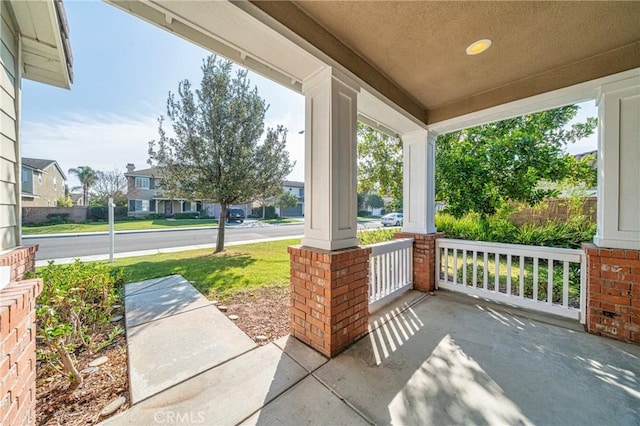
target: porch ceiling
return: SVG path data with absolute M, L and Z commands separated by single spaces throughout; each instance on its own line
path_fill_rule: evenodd
M 272 2 L 252 1 L 253 5 L 276 20 L 344 66 L 383 94 L 426 123 L 433 123 L 631 69 L 640 67 L 640 2 L 399 2 L 293 1 Z M 489 50 L 480 55 L 467 56 L 465 50 L 473 41 L 489 37 L 493 43 Z

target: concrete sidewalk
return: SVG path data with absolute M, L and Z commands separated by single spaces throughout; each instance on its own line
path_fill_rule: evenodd
M 134 424 L 205 424 L 224 425 L 245 424 L 290 425 L 313 424 L 382 424 L 429 425 L 481 424 L 600 425 L 604 424 L 637 425 L 640 418 L 640 347 L 584 333 L 544 315 L 533 316 L 506 306 L 439 290 L 434 297 L 411 291 L 371 315 L 369 334 L 334 359 L 328 360 L 291 337 L 285 337 L 274 343 L 245 350 L 243 337 L 237 337 L 237 343 L 230 343 L 226 361 L 215 360 L 218 352 L 213 351 L 210 357 L 188 356 L 195 348 L 182 341 L 171 341 L 183 326 L 166 327 L 165 342 L 153 352 L 147 374 L 154 374 L 153 363 L 161 363 L 167 378 L 166 389 L 134 403 L 130 409 L 106 421 L 107 425 Z M 193 323 L 192 342 L 228 339 L 224 334 L 237 335 L 237 330 L 222 321 L 213 330 L 204 322 Z M 186 309 L 170 296 L 165 305 L 177 310 Z M 130 357 L 131 372 L 141 371 L 134 358 Z M 163 318 L 170 323 L 185 313 L 177 313 Z M 136 308 L 138 315 L 146 315 L 143 303 Z M 186 298 L 195 301 L 198 297 L 185 290 Z M 196 375 L 186 380 L 185 369 Z

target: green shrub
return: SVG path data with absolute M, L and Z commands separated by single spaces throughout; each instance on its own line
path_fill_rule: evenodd
M 113 303 L 119 298 L 118 292 L 124 282 L 121 272 L 101 263 L 83 263 L 77 260 L 71 265 L 56 265 L 50 262 L 48 266 L 38 271 L 36 275 L 44 280 L 43 290 L 38 299 L 36 310 L 37 336 L 40 342 L 44 343 L 44 347 L 39 347 L 37 353 L 39 359 L 61 362 L 66 373 L 72 380 L 71 390 L 81 383 L 82 379 L 75 367 L 71 354 L 82 349 L 92 351 L 102 342 L 93 340 L 95 336 L 104 336 L 110 321 Z
M 69 221 L 69 213 L 49 213 L 51 214 L 47 214 L 46 218 L 47 218 L 49 224 L 59 224 L 68 223 Z
M 366 217 L 371 216 L 371 212 L 367 210 L 358 210 L 357 215 L 357 216 L 362 217 Z
M 108 221 L 108 206 L 100 206 L 98 207 L 90 207 L 88 213 L 87 218 L 92 221 Z M 116 206 L 114 209 L 114 220 L 122 220 L 128 216 L 128 207 L 124 206 Z
M 271 205 L 265 207 L 265 219 L 275 219 L 276 217 L 275 211 L 275 207 Z M 262 211 L 262 207 L 257 207 L 252 209 L 251 216 L 262 219 L 263 212 Z
M 596 230 L 596 224 L 589 221 L 585 215 L 578 215 L 571 217 L 566 223 L 548 222 L 543 225 L 526 224 L 518 227 L 509 221 L 505 215 L 498 214 L 490 217 L 484 217 L 474 214 L 468 214 L 459 219 L 445 213 L 437 213 L 436 218 L 436 228 L 448 238 L 482 241 L 544 246 L 570 248 L 579 248 L 583 242 L 587 242 L 592 240 Z
M 199 212 L 184 212 L 182 213 L 175 213 L 174 215 L 174 219 L 198 219 L 200 214 Z
M 375 229 L 377 230 L 359 231 L 357 235 L 360 240 L 360 245 L 367 245 L 394 240 L 394 235 L 399 231 L 396 229 Z

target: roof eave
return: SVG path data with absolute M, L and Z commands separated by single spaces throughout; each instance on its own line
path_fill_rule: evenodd
M 22 77 L 61 88 L 70 89 L 73 80 L 72 55 L 68 35 L 68 27 L 62 2 L 58 0 L 42 0 L 25 2 L 18 0 L 10 0 L 11 5 L 21 37 L 22 53 Z M 47 39 L 42 39 L 37 35 L 38 31 L 52 36 Z

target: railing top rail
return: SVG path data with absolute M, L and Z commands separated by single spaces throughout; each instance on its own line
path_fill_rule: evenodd
M 477 241 L 468 240 L 448 239 L 441 238 L 436 240 L 437 247 L 444 248 L 451 248 L 464 249 L 483 252 L 488 251 L 492 253 L 509 254 L 518 256 L 547 258 L 551 257 L 560 260 L 566 260 L 572 262 L 580 262 L 583 251 L 580 249 L 572 249 L 538 246 Z
M 368 245 L 365 247 L 370 247 L 372 250 L 371 255 L 373 256 L 382 254 L 394 251 L 412 247 L 414 239 L 412 238 L 404 238 Z

